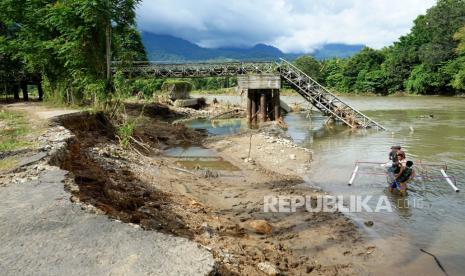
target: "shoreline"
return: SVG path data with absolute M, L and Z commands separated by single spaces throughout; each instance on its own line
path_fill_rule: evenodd
M 376 94 L 371 92 L 354 92 L 342 93 L 330 91 L 333 95 L 340 97 L 434 97 L 457 98 L 465 98 L 465 94 L 452 95 L 430 94 L 413 94 L 406 92 L 398 92 L 391 94 L 384 95 L 380 94 Z M 229 92 L 220 92 L 219 94 L 217 90 L 195 90 L 190 92 L 191 95 L 198 96 L 240 96 L 233 88 L 229 88 L 233 90 Z M 299 94 L 295 91 L 291 89 L 281 91 L 281 96 L 298 96 Z

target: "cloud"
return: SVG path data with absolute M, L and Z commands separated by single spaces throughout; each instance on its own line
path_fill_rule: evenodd
M 138 25 L 141 30 L 161 34 L 168 34 L 180 37 L 206 47 L 249 46 L 259 43 L 264 43 L 276 46 L 286 52 L 310 52 L 323 43 L 341 43 L 364 44 L 377 49 L 390 44 L 409 31 L 413 24 L 414 19 L 435 4 L 436 0 L 274 0 L 232 0 L 228 1 L 206 0 L 144 0 L 137 10 Z

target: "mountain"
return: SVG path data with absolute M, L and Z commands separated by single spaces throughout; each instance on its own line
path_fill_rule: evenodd
M 322 47 L 316 50 L 312 54 L 315 58 L 320 59 L 324 59 L 334 57 L 346 58 L 351 56 L 357 53 L 362 50 L 365 46 L 360 44 L 355 45 L 351 45 L 338 43 L 333 43 L 335 44 L 326 44 Z
M 204 48 L 186 40 L 168 35 L 162 35 L 145 32 L 141 32 L 142 40 L 146 49 L 149 60 L 157 61 L 170 62 L 204 61 L 253 60 L 257 61 L 264 60 L 275 60 L 282 58 L 291 60 L 301 55 L 300 53 L 288 54 L 284 53 L 279 49 L 275 47 L 263 44 L 258 44 L 250 48 L 237 48 L 233 47 L 215 48 Z M 361 45 L 331 44 L 327 44 L 311 54 L 320 59 L 324 59 L 330 57 L 347 57 L 352 55 L 361 50 L 365 46 Z

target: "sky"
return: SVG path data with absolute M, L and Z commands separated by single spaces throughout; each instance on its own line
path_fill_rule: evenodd
M 160 34 L 168 34 L 188 40 L 204 47 L 214 48 L 221 47 L 249 47 L 258 43 L 262 43 L 275 46 L 287 53 L 309 53 L 325 43 L 363 44 L 378 49 L 391 44 L 402 35 L 407 34 L 413 25 L 413 20 L 435 4 L 436 0 L 143 0 L 137 10 L 137 22 L 139 30 Z

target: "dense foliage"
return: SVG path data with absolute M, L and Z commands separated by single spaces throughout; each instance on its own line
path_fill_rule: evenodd
M 0 64 L 0 68 L 5 66 L 15 71 L 42 75 L 48 97 L 63 101 L 72 102 L 85 99 L 93 100 L 94 102 L 108 98 L 112 91 L 113 83 L 107 77 L 107 45 L 111 45 L 111 60 L 118 61 L 145 60 L 145 52 L 140 36 L 135 27 L 135 8 L 140 0 L 1 0 L 0 5 Z
M 435 6 L 429 9 L 425 15 L 421 15 L 414 21 L 414 25 L 410 33 L 402 37 L 391 46 L 380 50 L 365 48 L 357 54 L 347 59 L 332 59 L 326 60 L 317 65 L 310 57 L 300 57 L 294 62 L 302 70 L 329 87 L 339 92 L 370 92 L 380 94 L 386 94 L 404 91 L 415 94 L 461 94 L 465 92 L 465 0 L 439 0 Z

